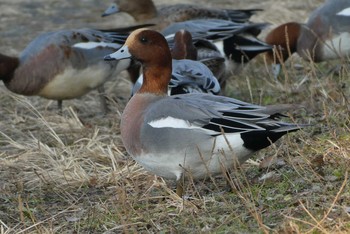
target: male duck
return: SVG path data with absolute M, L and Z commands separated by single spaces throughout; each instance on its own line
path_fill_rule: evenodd
M 13 92 L 18 94 L 31 96 L 36 95 L 50 99 L 58 100 L 60 110 L 63 100 L 77 98 L 98 87 L 101 94 L 103 91 L 103 84 L 109 79 L 129 67 L 130 61 L 131 60 L 104 62 L 102 58 L 118 49 L 124 43 L 126 38 L 125 34 L 107 33 L 90 29 L 79 29 L 77 30 L 64 30 L 45 33 L 40 35 L 31 42 L 22 52 L 18 58 L 0 54 L 0 78 L 8 89 Z M 104 98 L 101 98 L 103 111 L 107 109 Z
M 271 62 L 275 62 L 277 65 L 274 76 L 277 76 L 279 72 L 279 64 L 287 60 L 291 53 L 297 52 L 302 58 L 316 62 L 327 61 L 325 60 L 348 58 L 350 54 L 350 0 L 329 0 L 312 12 L 306 24 L 302 24 L 294 22 L 285 23 L 275 28 L 267 35 L 265 40 L 268 44 L 276 46 L 276 58 L 274 58 L 274 52 L 267 52 L 267 57 Z
M 287 133 L 300 129 L 299 125 L 278 121 L 279 111 L 285 110 L 285 106 L 277 107 L 264 107 L 247 103 L 231 98 L 206 94 L 188 94 L 167 96 L 168 84 L 171 79 L 172 65 L 171 54 L 166 40 L 160 33 L 146 29 L 138 29 L 131 33 L 124 44 L 117 52 L 105 57 L 105 60 L 117 60 L 133 58 L 141 62 L 143 69 L 144 82 L 141 88 L 129 101 L 122 115 L 121 124 L 121 134 L 123 143 L 128 153 L 146 169 L 160 176 L 178 181 L 177 193 L 182 196 L 182 189 L 181 178 L 186 174 L 196 179 L 205 177 L 209 174 L 216 175 L 229 168 L 233 168 L 236 162 L 242 163 L 251 157 L 252 153 L 268 146 Z

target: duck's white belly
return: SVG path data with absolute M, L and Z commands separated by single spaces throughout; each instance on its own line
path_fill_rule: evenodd
M 222 173 L 228 168 L 234 168 L 234 166 L 237 162 L 242 163 L 248 159 L 248 158 L 254 152 L 243 147 L 243 141 L 240 136 L 240 134 L 227 134 L 226 137 L 222 136 L 217 137 L 210 142 L 205 142 L 198 147 L 194 146 L 186 149 L 179 149 L 171 150 L 165 153 L 141 153 L 141 155 L 136 156 L 133 158 L 147 170 L 157 175 L 165 178 L 178 180 L 184 172 L 188 173 L 195 179 L 203 178 L 209 175 L 216 175 Z M 231 144 L 227 145 L 226 138 Z
M 69 99 L 79 97 L 85 94 L 91 90 L 101 85 L 106 81 L 108 72 L 102 69 L 98 69 L 92 67 L 82 70 L 70 69 L 66 69 L 64 73 L 58 75 L 52 80 L 39 92 L 39 96 L 51 99 Z
M 114 77 L 129 66 L 129 60 L 122 60 L 114 68 L 107 64 L 100 63 L 83 69 L 75 69 L 72 67 L 66 69 L 63 73 L 59 74 L 52 80 L 40 91 L 38 95 L 49 99 L 53 99 L 60 100 L 76 98 L 84 95 L 90 91 L 100 86 L 104 83 L 109 79 Z

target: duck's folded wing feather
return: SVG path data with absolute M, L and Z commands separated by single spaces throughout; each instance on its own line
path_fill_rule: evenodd
M 292 131 L 300 128 L 298 125 L 281 122 L 267 114 L 266 107 L 250 104 L 234 99 L 220 96 L 196 94 L 185 94 L 172 96 L 158 101 L 147 113 L 144 120 L 154 128 L 167 128 L 194 129 L 213 136 L 225 133 L 246 133 L 258 131 L 266 131 L 281 132 Z M 158 111 L 151 111 L 154 107 Z
M 181 22 L 174 23 L 170 25 L 161 32 L 166 38 L 170 46 L 172 45 L 174 36 L 177 31 L 181 30 L 185 30 L 190 32 L 194 41 L 201 39 L 206 39 L 214 41 L 226 39 L 230 37 L 244 32 L 254 36 L 258 35 L 262 29 L 266 28 L 269 25 L 266 23 L 237 23 L 226 20 L 214 19 L 198 19 L 194 20 L 190 20 Z
M 173 67 L 172 78 L 169 84 L 169 87 L 188 86 L 201 89 L 214 94 L 218 94 L 220 91 L 220 85 L 218 81 L 211 71 L 201 62 L 184 59 L 185 60 L 173 60 L 172 63 Z

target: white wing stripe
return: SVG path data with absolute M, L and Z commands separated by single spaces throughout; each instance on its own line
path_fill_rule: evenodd
M 186 129 L 199 130 L 203 132 L 205 132 L 209 134 L 217 134 L 217 132 L 210 130 L 202 128 L 199 126 L 193 125 L 188 121 L 181 119 L 176 118 L 169 116 L 167 117 L 151 121 L 151 122 L 147 123 L 154 128 L 167 128 Z
M 78 43 L 73 45 L 73 47 L 77 48 L 88 49 L 93 49 L 99 47 L 110 47 L 118 49 L 121 47 L 119 44 L 115 43 L 96 42 L 85 42 L 87 43 L 81 42 L 83 43 Z
M 346 8 L 337 13 L 336 15 L 346 16 L 350 16 L 350 7 L 348 8 Z
M 175 128 L 194 129 L 198 129 L 201 127 L 194 126 L 190 124 L 190 122 L 185 120 L 176 118 L 169 116 L 167 117 L 151 121 L 151 122 L 147 123 L 154 128 Z

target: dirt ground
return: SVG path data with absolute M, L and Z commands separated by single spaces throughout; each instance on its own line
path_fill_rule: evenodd
M 306 110 L 290 114 L 293 121 L 313 124 L 308 129 L 285 137 L 282 141 L 262 152 L 235 174 L 241 187 L 240 191 L 226 192 L 226 181 L 222 178 L 190 184 L 186 190 L 188 199 L 179 199 L 172 190 L 174 184 L 146 172 L 127 155 L 120 139 L 119 125 L 120 115 L 129 96 L 130 83 L 124 74 L 106 85 L 112 111 L 106 116 L 101 116 L 96 90 L 79 99 L 63 101 L 63 115 L 58 114 L 55 101 L 34 97 L 26 97 L 12 94 L 0 81 L 0 233 L 125 233 L 130 232 L 199 233 L 306 233 L 347 233 L 350 229 L 350 191 L 348 183 L 348 172 L 350 167 L 349 128 L 349 72 L 346 68 L 335 74 L 328 71 L 338 62 L 317 65 L 309 64 L 299 60 L 296 55 L 295 60 L 287 62 L 284 78 L 281 82 L 276 83 L 267 72 L 262 57 L 249 65 L 241 75 L 230 82 L 228 95 L 257 104 L 301 103 L 306 105 Z M 110 5 L 110 1 L 86 0 L 77 1 L 59 0 L 0 0 L 0 53 L 17 56 L 32 39 L 42 32 L 71 28 L 107 28 L 133 24 L 133 19 L 124 13 L 101 19 L 100 14 Z M 264 9 L 250 19 L 254 22 L 269 22 L 272 27 L 288 21 L 304 22 L 310 12 L 324 1 L 318 0 L 266 0 L 166 1 L 155 0 L 155 4 L 192 3 L 210 7 L 239 9 L 258 8 Z M 264 166 L 269 159 L 273 166 Z M 268 32 L 269 28 L 261 34 L 261 39 Z

